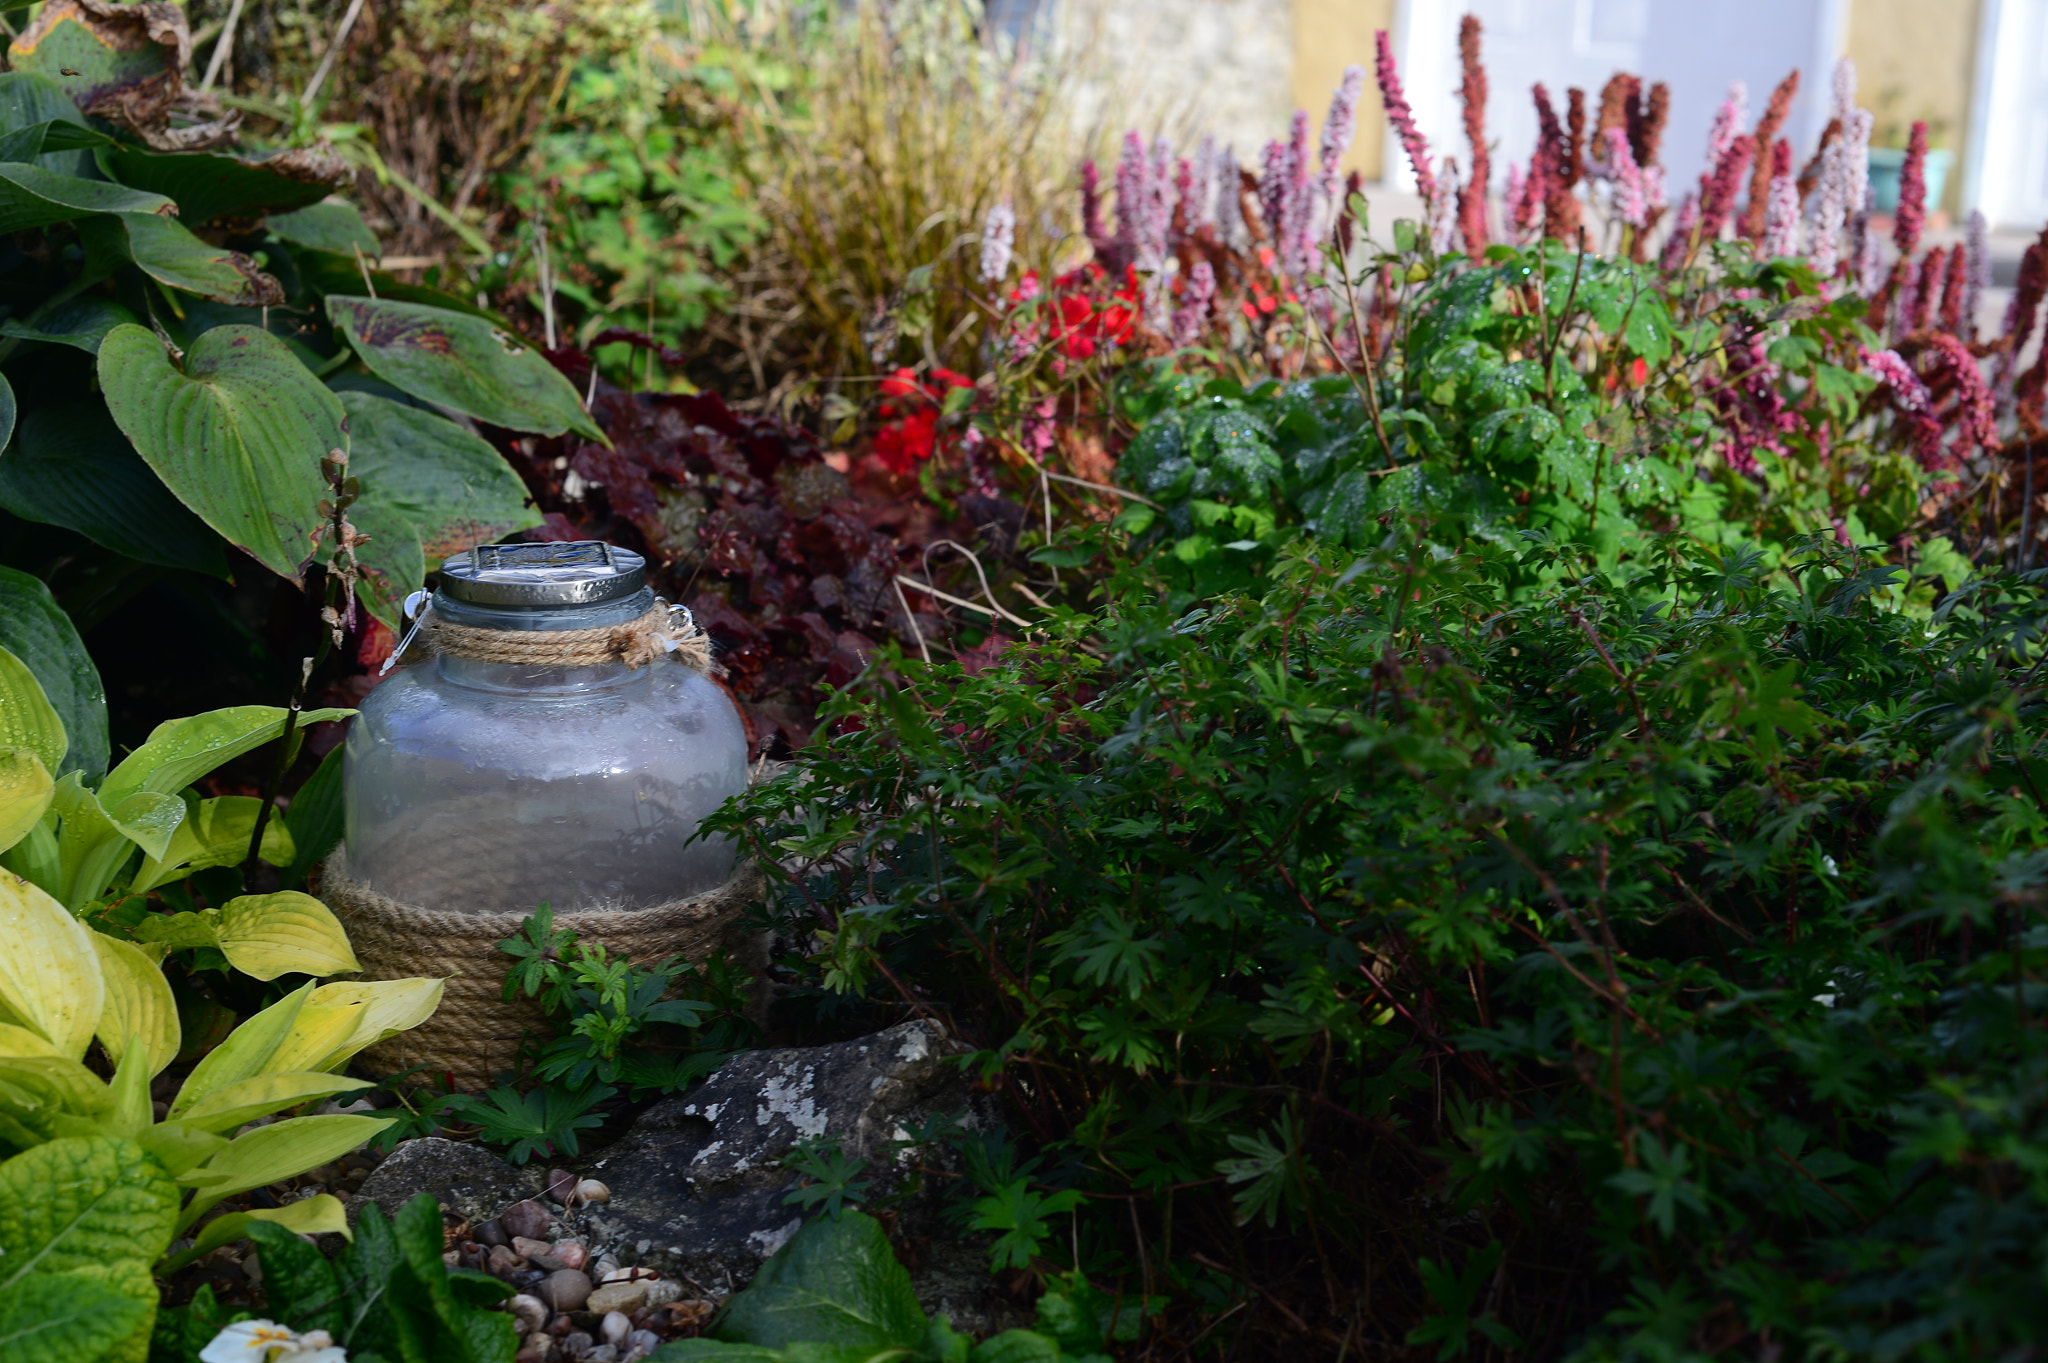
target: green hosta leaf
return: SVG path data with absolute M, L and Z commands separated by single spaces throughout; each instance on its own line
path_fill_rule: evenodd
M 96 355 L 106 334 L 121 323 L 135 323 L 137 319 L 129 309 L 108 298 L 92 296 L 62 300 L 38 310 L 26 320 L 11 320 L 0 324 L 0 336 L 69 346 Z
M 12 128 L 0 137 L 0 162 L 34 162 L 44 154 L 112 145 L 112 139 L 88 127 L 61 119 L 48 120 Z
M 131 213 L 160 218 L 175 211 L 175 205 L 162 195 L 132 189 L 116 184 L 67 175 L 19 162 L 0 164 L 0 232 L 9 234 L 98 214 Z
M 0 748 L 0 852 L 4 852 L 28 836 L 36 827 L 51 802 L 54 783 L 36 754 L 24 748 Z
M 364 392 L 342 392 L 352 438 L 350 472 L 361 479 L 364 501 L 399 510 L 417 531 L 425 562 L 437 566 L 448 555 L 542 523 L 518 475 L 487 442 L 452 422 L 424 410 Z
M 13 70 L 0 74 L 0 127 L 14 132 L 57 121 L 69 126 L 71 137 L 94 135 L 76 103 L 53 81 L 25 70 Z M 91 154 L 83 149 L 67 151 L 46 150 L 34 159 L 41 168 L 73 175 L 90 176 L 95 168 Z
M 194 228 L 219 218 L 257 218 L 273 210 L 288 211 L 316 204 L 351 178 L 347 165 L 330 150 L 298 149 L 252 158 L 217 153 L 155 152 L 125 144 L 98 152 L 99 163 L 112 179 L 122 184 L 164 195 L 176 202 L 181 222 Z
M 322 976 L 357 971 L 359 966 L 341 924 L 320 900 L 299 892 L 283 891 L 265 895 L 236 897 L 223 906 L 215 926 L 219 946 L 234 968 L 266 982 L 288 972 Z
M 52 1140 L 0 1164 L 0 1301 L 13 1296 L 23 1278 L 32 1273 L 73 1274 L 102 1283 L 128 1297 L 153 1305 L 157 1294 L 148 1269 L 170 1243 L 179 1193 L 160 1168 L 132 1141 L 104 1136 Z
M 720 1339 L 782 1349 L 799 1342 L 915 1350 L 928 1329 L 908 1273 L 896 1259 L 880 1223 L 859 1211 L 848 1211 L 837 1219 L 810 1222 L 765 1263 L 747 1288 L 729 1300 L 716 1328 Z
M 88 273 L 98 275 L 121 263 L 132 263 L 161 284 L 222 303 L 246 307 L 279 306 L 286 300 L 278 281 L 258 269 L 250 256 L 208 243 L 175 220 L 144 213 L 116 213 L 88 218 L 79 224 L 79 234 L 88 254 Z
M 19 1279 L 9 1292 L 0 1293 L 0 1358 L 10 1363 L 79 1363 L 110 1358 L 118 1347 L 145 1331 L 151 1314 L 150 1304 L 83 1275 L 34 1273 Z
M 404 392 L 495 425 L 556 436 L 571 429 L 595 441 L 605 439 L 583 408 L 573 387 L 546 359 L 489 321 L 428 306 L 381 299 L 330 295 L 326 300 L 328 314 L 372 372 Z
M 223 326 L 203 333 L 178 367 L 153 335 L 140 327 L 117 327 L 99 351 L 99 375 L 115 420 L 173 492 L 211 526 L 279 574 L 298 582 L 299 566 L 315 552 L 313 533 L 322 523 L 317 507 L 327 490 L 319 466 L 327 451 L 347 446 L 341 404 L 279 340 L 251 326 Z
M 311 981 L 247 1020 L 195 1067 L 170 1105 L 168 1117 L 179 1120 L 203 1097 L 265 1072 L 270 1061 L 291 1030 L 300 1009 L 313 989 Z
M 314 991 L 268 1065 L 273 1070 L 335 1071 L 361 1050 L 418 1025 L 432 1015 L 441 1002 L 444 984 L 440 979 L 412 978 L 383 981 L 351 981 L 322 985 Z
M 375 1086 L 369 1081 L 316 1073 L 261 1074 L 214 1091 L 192 1105 L 183 1115 L 186 1126 L 223 1135 L 260 1117 L 341 1093 Z
M 112 769 L 100 790 L 101 801 L 111 804 L 136 791 L 176 792 L 228 761 L 281 736 L 286 711 L 278 707 L 239 706 L 165 722 L 154 730 L 147 741 Z M 300 712 L 298 728 L 353 715 L 354 710 L 330 708 Z
M 209 867 L 239 864 L 245 858 L 263 802 L 256 797 L 233 796 L 195 801 L 175 830 L 161 859 L 146 859 L 129 886 L 130 893 L 141 893 Z M 274 866 L 289 865 L 295 852 L 292 838 L 281 818 L 274 817 L 265 824 L 260 857 Z
M 171 1122 L 153 1124 L 135 1138 L 173 1179 L 228 1147 L 227 1138 L 182 1123 Z
M 218 948 L 218 939 L 214 925 L 218 911 L 207 910 L 199 912 L 180 912 L 172 914 L 152 914 L 145 917 L 133 930 L 139 941 L 163 945 L 171 949 Z
M 189 57 L 189 42 L 181 14 L 162 3 L 111 4 L 101 0 L 48 0 L 35 19 L 8 49 L 9 64 L 14 70 L 38 73 L 54 82 L 80 108 L 111 115 L 128 124 L 164 113 L 178 90 L 178 72 Z
M 117 553 L 139 561 L 227 577 L 223 541 L 170 492 L 153 470 L 139 457 L 102 402 L 80 399 L 33 407 L 23 419 L 13 444 L 0 457 L 0 506 L 22 518 L 73 530 Z
M 283 877 L 283 884 L 290 885 L 303 884 L 309 872 L 339 844 L 344 832 L 341 781 L 344 746 L 337 745 L 322 760 L 320 764 L 294 795 L 285 819 L 295 848 L 292 860 Z
M 63 723 L 31 668 L 11 650 L 0 646 L 0 746 L 23 749 L 34 754 L 48 773 L 60 771 L 69 740 Z
M 82 770 L 87 780 L 96 780 L 104 773 L 109 751 L 105 699 L 99 675 L 73 624 L 41 581 L 10 569 L 0 568 L 0 644 L 14 654 L 35 676 L 45 696 L 62 723 L 68 742 L 67 752 L 56 767 L 47 768 L 53 776 L 69 770 Z
M 168 1274 L 220 1247 L 244 1238 L 255 1238 L 254 1227 L 261 1223 L 279 1228 L 287 1238 L 319 1259 L 319 1251 L 297 1237 L 321 1234 L 338 1234 L 348 1239 L 352 1235 L 342 1201 L 330 1194 L 318 1194 L 280 1207 L 230 1213 L 215 1218 L 200 1229 L 191 1247 L 166 1260 L 159 1271 Z M 260 1240 L 266 1285 L 272 1293 L 277 1290 L 271 1238 Z M 293 1320 L 301 1333 L 316 1327 L 299 1320 L 296 1313 L 281 1309 L 275 1313 L 281 1318 Z
M 179 1183 L 197 1190 L 196 1198 L 181 1217 L 181 1228 L 192 1224 L 212 1206 L 229 1196 L 296 1176 L 353 1151 L 392 1124 L 392 1120 L 348 1115 L 324 1115 L 288 1119 L 243 1132 L 205 1164 L 180 1176 Z
M 357 249 L 373 260 L 382 252 L 379 242 L 354 205 L 341 201 L 318 202 L 293 212 L 269 215 L 266 226 L 272 235 L 292 243 L 349 256 Z

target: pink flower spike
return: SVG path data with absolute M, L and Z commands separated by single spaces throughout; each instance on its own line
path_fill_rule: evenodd
M 1787 257 L 1796 254 L 1800 211 L 1796 181 L 1792 170 L 1790 142 L 1780 139 L 1773 149 L 1771 181 L 1769 185 L 1762 253 L 1765 258 Z
M 1004 199 L 990 208 L 984 222 L 980 246 L 980 273 L 984 282 L 996 283 L 1007 277 L 1013 256 L 1016 219 L 1010 200 Z
M 1318 155 L 1321 187 L 1326 198 L 1334 202 L 1342 182 L 1341 163 L 1355 136 L 1357 104 L 1363 92 L 1365 76 L 1364 67 L 1354 64 L 1346 67 L 1339 86 L 1335 92 L 1322 129 Z
M 1174 344 L 1181 347 L 1192 345 L 1198 340 L 1207 324 L 1210 308 L 1216 293 L 1215 275 L 1210 262 L 1205 259 L 1197 262 L 1190 273 L 1180 306 L 1174 313 L 1171 325 Z
M 1962 305 L 1963 340 L 1974 340 L 1977 333 L 1977 318 L 1984 292 L 1990 282 L 1990 264 L 1988 254 L 1987 223 L 1981 211 L 1973 209 L 1966 223 L 1964 245 L 1967 261 L 1967 288 Z
M 1388 120 L 1399 136 L 1414 173 L 1418 192 L 1427 205 L 1435 200 L 1437 189 L 1426 142 L 1416 125 L 1412 108 L 1406 100 L 1392 53 L 1390 39 L 1386 30 L 1378 30 L 1376 37 L 1376 76 Z
M 1901 173 L 1899 201 L 1894 224 L 1893 238 L 1902 258 L 1910 258 L 1917 249 L 1924 226 L 1926 209 L 1925 163 L 1927 151 L 1927 123 L 1915 120 L 1911 128 L 1906 156 Z
M 1607 172 L 1612 181 L 1614 210 L 1626 224 L 1639 230 L 1647 223 L 1648 206 L 1644 190 L 1642 173 L 1636 162 L 1624 127 L 1616 126 L 1608 129 L 1604 137 Z

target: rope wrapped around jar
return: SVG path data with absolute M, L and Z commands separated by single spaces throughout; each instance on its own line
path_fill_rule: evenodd
M 422 636 L 433 650 L 453 656 L 491 663 L 540 666 L 590 666 L 621 662 L 634 670 L 666 657 L 707 675 L 718 675 L 709 638 L 687 607 L 675 606 L 657 597 L 648 612 L 621 624 L 569 630 L 498 630 L 461 625 L 439 619 L 430 604 L 425 606 L 393 657 L 398 657 L 415 636 Z

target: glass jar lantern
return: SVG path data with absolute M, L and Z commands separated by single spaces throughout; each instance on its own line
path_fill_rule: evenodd
M 446 559 L 428 609 L 426 635 L 438 644 L 430 660 L 402 669 L 369 693 L 350 728 L 343 762 L 348 875 L 391 900 L 435 910 L 529 911 L 544 901 L 556 909 L 642 908 L 686 898 L 726 883 L 735 852 L 728 839 L 692 840 L 701 820 L 748 782 L 747 744 L 741 720 L 726 693 L 703 673 L 655 648 L 574 664 L 530 661 L 557 640 L 622 637 L 637 622 L 661 619 L 640 555 L 601 542 L 482 546 Z

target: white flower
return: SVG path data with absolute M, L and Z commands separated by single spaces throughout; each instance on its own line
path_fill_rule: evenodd
M 201 1363 L 280 1363 L 283 1359 L 296 1363 L 348 1363 L 345 1349 L 334 1345 L 328 1331 L 316 1330 L 302 1334 L 267 1320 L 251 1320 L 232 1324 L 224 1328 L 199 1354 Z

